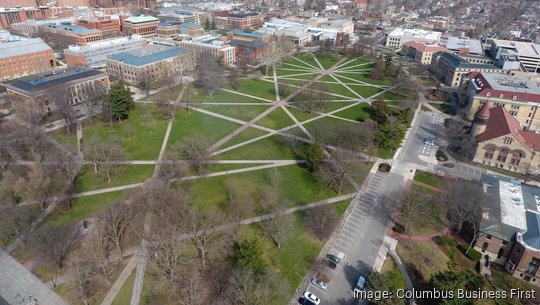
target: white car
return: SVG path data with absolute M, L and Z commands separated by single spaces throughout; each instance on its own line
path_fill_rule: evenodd
M 434 144 L 434 139 L 430 138 L 425 138 L 424 141 L 425 144 L 431 146 L 435 145 Z
M 305 298 L 310 301 L 317 305 L 320 304 L 320 299 L 315 295 L 308 291 L 305 291 L 304 294 L 304 298 Z
M 312 278 L 311 283 L 316 286 L 320 287 L 320 288 L 325 290 L 326 288 L 327 290 L 327 285 L 322 281 L 321 280 L 316 278 Z

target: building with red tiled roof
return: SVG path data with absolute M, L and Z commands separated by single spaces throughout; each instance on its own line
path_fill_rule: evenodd
M 531 131 L 523 130 L 518 120 L 502 105 L 490 108 L 488 101 L 477 112 L 473 127 L 473 134 L 477 134 L 476 137 L 478 143 L 473 161 L 479 163 L 500 168 L 511 171 L 523 173 L 529 168 L 538 168 L 538 164 L 540 159 L 540 155 L 536 156 L 540 150 L 540 134 Z
M 496 106 L 503 105 L 508 111 L 519 123 L 520 129 L 540 131 L 540 111 L 537 110 L 540 105 L 540 88 L 538 84 L 526 78 L 514 77 L 506 74 L 470 72 L 464 78 L 460 87 L 460 92 L 463 97 L 463 101 L 467 106 L 465 115 L 467 119 L 472 120 L 474 115 L 485 102 L 489 102 L 491 106 Z
M 443 47 L 436 45 L 413 41 L 407 41 L 402 46 L 402 51 L 403 55 L 411 58 L 415 61 L 422 64 L 427 65 L 431 64 L 432 59 L 434 52 L 446 51 L 447 49 Z

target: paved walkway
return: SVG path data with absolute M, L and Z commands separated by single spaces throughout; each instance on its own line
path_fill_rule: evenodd
M 390 248 L 388 253 L 392 258 L 396 264 L 402 275 L 405 279 L 406 284 L 408 292 L 409 291 L 414 291 L 414 286 L 411 279 L 406 270 L 402 262 L 395 249 L 397 244 L 397 241 L 393 242 L 392 240 Z M 411 305 L 415 305 L 416 303 L 414 297 L 409 299 L 409 304 Z
M 68 304 L 22 265 L 5 252 L 0 252 L 0 304 L 21 305 L 25 305 L 34 304 L 33 301 L 37 301 L 41 305 L 68 305 Z
M 127 279 L 131 274 L 136 267 L 137 263 L 137 257 L 135 254 L 130 260 L 107 294 L 104 299 L 101 303 L 101 305 L 111 305 L 119 291 L 123 286 Z

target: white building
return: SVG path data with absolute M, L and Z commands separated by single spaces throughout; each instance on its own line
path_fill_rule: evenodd
M 140 35 L 133 35 L 130 37 L 120 37 L 91 42 L 84 45 L 70 45 L 64 52 L 67 64 L 71 67 L 82 65 L 94 68 L 103 67 L 106 65 L 106 59 L 116 54 L 132 50 L 139 49 L 147 44 L 146 40 Z
M 397 48 L 401 48 L 402 44 L 409 41 L 423 42 L 428 43 L 435 44 L 439 44 L 441 38 L 442 32 L 431 31 L 419 29 L 407 29 L 397 28 L 388 34 L 386 42 L 386 47 Z
M 524 68 L 529 72 L 540 73 L 540 45 L 530 42 L 525 42 L 504 40 L 492 39 L 488 39 L 486 43 L 491 44 L 490 54 L 496 59 L 500 59 L 502 55 L 503 56 L 516 56 L 519 61 Z

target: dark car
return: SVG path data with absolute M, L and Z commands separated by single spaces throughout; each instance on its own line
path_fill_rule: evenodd
M 316 305 L 316 304 L 309 300 L 303 297 L 302 296 L 299 300 L 299 303 L 302 305 Z
M 329 268 L 334 269 L 338 266 L 333 262 L 329 260 L 325 259 L 324 261 L 323 259 L 323 264 Z

